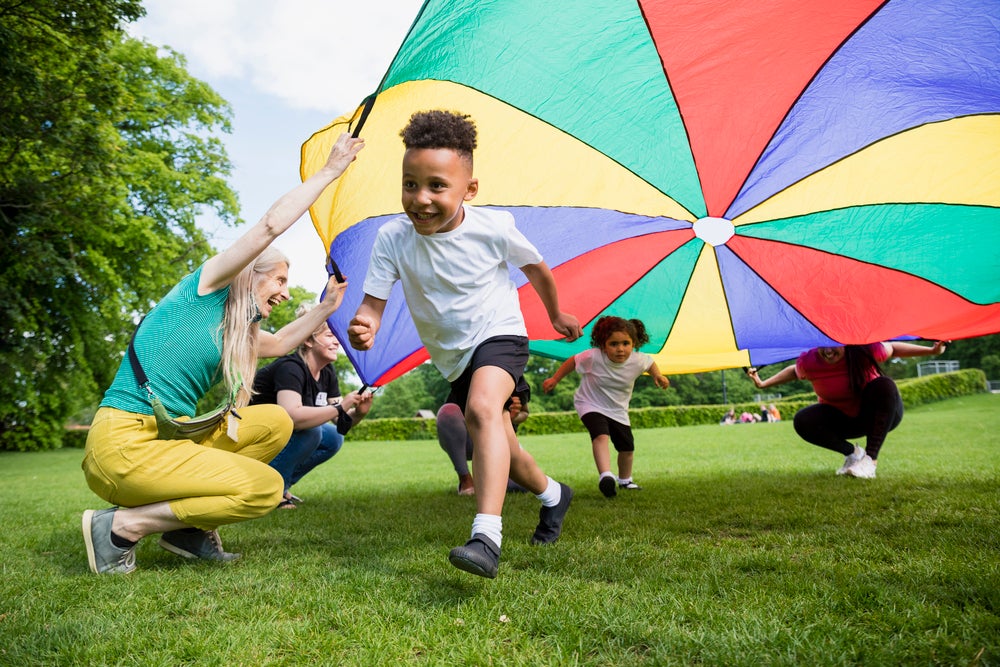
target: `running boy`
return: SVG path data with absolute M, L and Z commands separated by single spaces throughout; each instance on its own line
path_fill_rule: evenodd
M 476 127 L 467 115 L 438 110 L 415 113 L 401 133 L 405 148 L 402 166 L 402 216 L 383 225 L 376 238 L 364 287 L 365 297 L 348 329 L 350 343 L 358 351 L 372 348 L 392 285 L 400 280 L 414 324 L 436 367 L 452 385 L 448 400 L 462 407 L 474 445 L 475 491 L 477 510 L 468 543 L 450 550 L 450 562 L 462 570 L 491 579 L 497 575 L 502 535 L 501 516 L 508 476 L 541 499 L 540 519 L 531 541 L 534 545 L 555 542 L 574 492 L 569 487 L 546 476 L 528 452 L 520 447 L 506 412 L 514 389 L 527 387 L 522 375 L 528 356 L 528 339 L 515 285 L 509 278 L 507 262 L 519 266 L 542 300 L 555 330 L 571 341 L 583 334 L 576 318 L 560 310 L 554 277 L 535 247 L 516 229 L 510 213 L 464 205 L 478 194 L 478 180 L 473 177 L 473 151 L 476 146 Z
M 575 369 L 581 374 L 581 383 L 574 396 L 574 405 L 592 440 L 593 457 L 599 474 L 598 487 L 607 498 L 615 497 L 618 487 L 634 490 L 641 489 L 632 479 L 634 455 L 634 439 L 630 424 L 628 409 L 636 379 L 645 372 L 649 373 L 657 386 L 664 389 L 669 386 L 669 380 L 662 375 L 652 357 L 637 350 L 649 340 L 644 324 L 638 319 L 627 320 L 620 317 L 606 316 L 598 320 L 591 333 L 591 343 L 593 347 L 567 359 L 553 376 L 543 381 L 543 391 L 550 392 L 560 380 Z M 618 453 L 618 479 L 611 473 L 609 439 Z

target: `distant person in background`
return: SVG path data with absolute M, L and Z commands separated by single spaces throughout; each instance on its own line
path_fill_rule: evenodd
M 768 406 L 769 421 L 773 422 L 777 422 L 781 420 L 781 415 L 779 410 L 773 402 Z
M 464 415 L 460 406 L 452 402 L 445 402 L 438 411 L 436 419 L 436 427 L 438 440 L 441 447 L 449 457 L 458 476 L 458 496 L 471 496 L 475 494 L 473 477 L 467 463 L 473 459 L 473 442 L 467 428 Z M 529 417 L 528 404 L 530 392 L 526 390 L 520 393 L 516 392 L 511 397 L 509 412 L 512 425 L 516 434 L 518 426 Z M 507 492 L 526 492 L 524 488 L 512 480 L 508 479 Z
M 723 417 L 720 421 L 720 425 L 730 425 L 736 423 L 735 413 L 734 409 L 730 408 Z
M 632 478 L 635 445 L 628 412 L 635 381 L 643 373 L 648 372 L 657 386 L 665 390 L 669 385 L 669 380 L 661 374 L 653 358 L 637 350 L 649 340 L 644 324 L 639 320 L 605 315 L 596 322 L 591 334 L 592 347 L 567 359 L 554 374 L 543 382 L 543 390 L 547 393 L 552 391 L 561 379 L 574 370 L 580 374 L 581 382 L 574 396 L 574 405 L 592 440 L 592 452 L 599 476 L 598 488 L 608 499 L 616 496 L 618 488 L 637 491 L 641 488 Z M 617 450 L 618 477 L 611 472 L 609 442 Z
M 813 348 L 801 354 L 795 364 L 790 365 L 764 381 L 753 367 L 748 370 L 748 375 L 758 388 L 764 389 L 799 379 L 811 381 L 819 402 L 798 411 L 792 420 L 796 431 L 807 442 L 835 451 L 845 456 L 845 462 L 836 474 L 869 479 L 875 477 L 878 455 L 888 433 L 899 425 L 903 416 L 902 400 L 895 382 L 883 374 L 880 365 L 892 357 L 911 357 L 936 355 L 945 351 L 946 343 L 938 341 L 931 347 L 901 342 L 883 342 L 866 345 L 837 346 Z M 866 437 L 865 449 L 853 444 L 848 439 Z
M 258 371 L 254 385 L 255 393 L 251 405 L 276 404 L 284 408 L 292 420 L 294 429 L 285 446 L 269 464 L 282 475 L 284 487 L 279 509 L 293 509 L 303 500 L 291 493 L 291 487 L 310 471 L 331 458 L 340 450 L 349 429 L 366 416 L 371 406 L 371 394 L 352 392 L 342 397 L 333 363 L 338 355 L 340 344 L 325 321 L 299 346 L 297 351 L 277 359 Z M 308 305 L 297 309 L 297 316 L 302 317 L 312 309 Z

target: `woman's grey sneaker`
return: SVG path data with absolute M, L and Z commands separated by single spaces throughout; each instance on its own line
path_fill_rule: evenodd
M 616 482 L 614 478 L 606 475 L 599 480 L 599 488 L 604 496 L 610 498 L 615 497 L 617 492 L 616 487 Z
M 102 510 L 87 510 L 83 513 L 82 522 L 82 528 L 90 570 L 98 574 L 129 573 L 135 569 L 135 544 L 130 548 L 121 548 L 114 545 L 111 540 L 112 527 L 112 520 L 117 508 L 109 508 Z
M 561 532 L 564 519 L 574 494 L 570 487 L 560 482 L 561 492 L 560 502 L 556 506 L 550 507 L 541 506 L 539 515 L 540 519 L 530 543 L 534 545 L 551 544 L 557 540 Z
M 486 578 L 496 578 L 501 550 L 489 537 L 481 533 L 476 533 L 465 545 L 453 548 L 449 554 L 449 560 L 456 567 L 464 571 Z
M 185 558 L 227 562 L 239 559 L 242 554 L 225 552 L 220 538 L 216 530 L 209 531 L 199 530 L 180 529 L 164 533 L 157 544 L 166 550 Z

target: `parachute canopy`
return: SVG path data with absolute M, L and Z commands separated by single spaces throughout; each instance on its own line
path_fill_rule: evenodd
M 667 375 L 783 361 L 812 346 L 907 338 L 950 339 L 1000 332 L 1000 4 L 994 0 L 708 0 L 679 3 L 662 0 L 504 0 L 427 0 L 382 81 L 362 131 L 368 147 L 310 210 L 320 236 L 351 283 L 343 305 L 329 322 L 341 339 L 361 299 L 370 249 L 379 225 L 400 214 L 401 130 L 415 111 L 442 108 L 470 114 L 480 132 L 474 167 L 481 186 L 473 204 L 508 209 L 554 271 L 562 307 L 585 323 L 585 336 L 572 344 L 558 340 L 534 291 L 519 270 L 512 268 L 535 353 L 562 359 L 587 347 L 592 323 L 605 313 L 644 320 L 652 341 L 645 348 Z M 397 287 L 387 307 L 376 346 L 366 353 L 346 350 L 365 383 L 383 384 L 427 359 Z M 336 136 L 350 127 L 361 108 L 311 136 L 302 149 L 302 178 L 320 168 Z

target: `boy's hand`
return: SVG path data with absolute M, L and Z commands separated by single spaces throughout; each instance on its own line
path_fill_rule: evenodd
M 373 346 L 375 333 L 373 319 L 363 315 L 356 315 L 350 322 L 348 329 L 349 342 L 354 349 L 363 351 L 369 349 Z
M 554 329 L 559 333 L 563 335 L 568 342 L 574 341 L 582 336 L 582 330 L 576 317 L 567 313 L 561 313 L 551 322 Z

